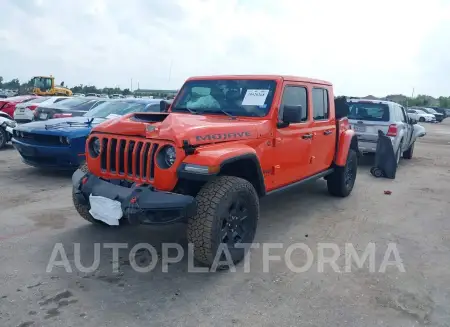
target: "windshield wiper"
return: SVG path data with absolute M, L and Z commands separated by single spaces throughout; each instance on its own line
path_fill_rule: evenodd
M 230 113 L 222 109 L 219 109 L 215 110 L 204 110 L 200 112 L 205 114 L 212 113 L 214 114 L 215 112 L 216 114 L 218 113 L 222 113 L 232 118 L 232 119 L 236 119 L 237 117 Z

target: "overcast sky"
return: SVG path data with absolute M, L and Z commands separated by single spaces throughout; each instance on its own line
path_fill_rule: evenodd
M 333 82 L 338 94 L 361 96 L 370 94 L 380 96 L 396 93 L 411 94 L 414 87 L 415 93 L 450 96 L 450 0 L 405 1 L 331 0 L 315 1 L 305 0 L 45 0 L 0 0 L 0 76 L 7 80 L 17 77 L 26 81 L 34 75 L 54 74 L 58 83 L 64 80 L 66 85 L 93 84 L 98 87 L 111 86 L 130 87 L 132 77 L 134 89 L 139 84 L 141 88 L 179 88 L 186 78 L 193 75 L 270 73 L 313 77 Z

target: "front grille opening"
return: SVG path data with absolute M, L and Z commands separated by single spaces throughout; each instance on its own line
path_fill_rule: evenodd
M 135 141 L 129 141 L 129 144 L 127 152 L 127 171 L 129 176 L 132 176 L 133 172 L 133 156 L 134 150 L 136 143 Z
M 119 174 L 125 174 L 125 163 L 124 159 L 125 157 L 125 153 L 126 141 L 124 140 L 120 140 L 119 145 L 119 158 L 118 167 Z
M 110 167 L 112 172 L 117 173 L 117 164 L 116 160 L 117 146 L 117 139 L 113 139 L 115 138 L 111 139 L 111 142 L 109 150 L 110 152 L 110 159 L 111 163 Z
M 103 138 L 102 140 L 101 138 L 101 168 L 105 170 L 107 169 L 107 156 L 106 152 L 109 150 L 108 147 L 108 140 L 107 138 Z
M 136 148 L 135 157 L 134 155 L 135 161 L 135 176 L 138 177 L 142 177 L 141 170 L 141 151 L 143 147 L 143 142 L 138 142 Z
M 143 179 L 147 179 L 149 174 L 149 165 L 148 167 L 149 161 L 149 154 L 151 145 L 150 143 L 146 143 L 144 146 L 142 157 L 143 158 L 142 177 Z
M 159 146 L 158 144 L 154 144 L 152 148 L 151 154 L 150 173 L 150 179 L 154 179 L 155 163 L 155 155 L 157 150 Z

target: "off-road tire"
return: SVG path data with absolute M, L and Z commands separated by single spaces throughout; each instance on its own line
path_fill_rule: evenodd
M 415 142 L 408 148 L 408 150 L 403 153 L 403 158 L 406 159 L 412 159 L 413 155 Z
M 222 241 L 220 235 L 225 214 L 229 207 L 238 199 L 242 200 L 245 204 L 250 222 L 249 234 L 242 243 L 250 244 L 253 241 L 259 216 L 259 198 L 255 189 L 251 183 L 244 179 L 231 176 L 220 176 L 204 185 L 196 197 L 197 205 L 197 212 L 194 217 L 190 217 L 188 221 L 187 234 L 188 242 L 194 245 L 194 258 L 203 265 L 210 267 L 214 264 L 214 260 L 218 249 Z M 243 249 L 229 249 L 234 264 L 236 264 L 244 258 L 246 251 Z M 215 268 L 219 269 L 226 269 L 229 267 L 225 266 Z
M 0 127 L 0 148 L 1 150 L 5 146 L 8 141 L 8 132 L 6 132 L 6 130 Z
M 75 208 L 82 218 L 91 223 L 97 226 L 108 226 L 108 225 L 101 221 L 97 220 L 89 213 L 90 207 L 89 205 L 86 205 L 78 201 L 78 199 L 75 194 L 76 190 L 73 186 L 72 194 L 72 198 Z M 87 163 L 83 163 L 79 168 L 82 172 L 87 173 L 89 172 L 87 165 Z
M 336 167 L 333 173 L 329 175 L 327 179 L 327 183 L 328 191 L 331 195 L 339 197 L 347 197 L 351 192 L 353 188 L 356 179 L 358 162 L 357 161 L 357 154 L 355 150 L 349 148 L 349 150 L 345 167 Z M 351 179 L 347 183 L 347 174 L 351 174 Z

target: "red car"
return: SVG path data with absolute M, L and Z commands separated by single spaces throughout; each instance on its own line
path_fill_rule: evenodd
M 29 101 L 38 97 L 39 96 L 33 95 L 23 95 L 21 96 L 17 96 L 8 98 L 0 99 L 0 111 L 1 111 L 7 114 L 12 118 L 17 104 Z

